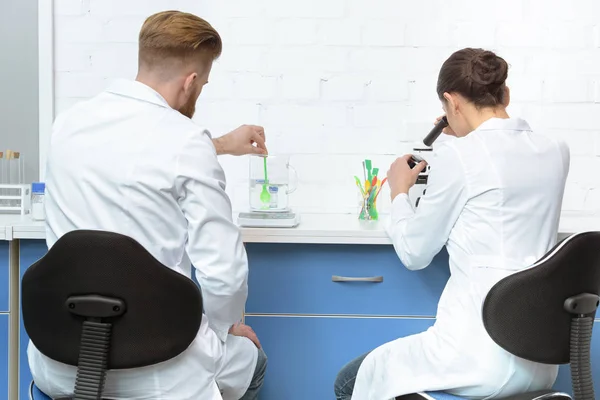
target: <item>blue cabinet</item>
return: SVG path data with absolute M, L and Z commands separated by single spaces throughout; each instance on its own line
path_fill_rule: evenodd
M 444 250 L 436 257 L 432 265 L 422 271 L 412 272 L 405 269 L 398 260 L 391 246 L 310 245 L 290 244 L 247 244 L 250 269 L 246 323 L 256 331 L 269 359 L 266 380 L 260 397 L 264 400 L 334 399 L 333 386 L 338 371 L 348 361 L 386 342 L 425 330 L 434 323 L 437 302 L 448 277 L 447 256 Z M 7 398 L 8 338 L 8 314 L 1 312 L 8 309 L 8 290 L 0 290 L 0 399 Z M 20 275 L 48 251 L 44 240 L 22 240 L 21 244 Z M 26 354 L 29 339 L 23 327 L 21 318 L 19 380 L 21 400 L 28 400 L 27 391 L 31 377 Z M 593 371 L 596 385 L 600 386 L 600 359 L 600 323 L 596 323 L 592 347 Z M 0 242 L 0 285 L 8 287 L 8 244 Z M 355 277 L 384 276 L 381 283 L 356 282 L 348 283 L 331 282 L 332 275 Z M 571 382 L 568 366 L 562 366 L 555 387 L 571 394 Z M 397 318 L 376 316 L 402 316 Z
M 20 335 L 19 339 L 20 343 L 19 356 L 19 400 L 26 400 L 29 398 L 28 391 L 29 385 L 32 379 L 31 373 L 29 368 L 27 356 L 27 347 L 29 338 L 24 328 L 23 323 L 22 315 L 20 315 Z M 43 240 L 20 240 L 20 273 L 21 279 L 27 268 L 46 254 L 47 250 L 46 242 Z
M 9 269 L 8 241 L 1 241 L 0 244 L 0 312 L 9 312 L 9 298 L 10 294 L 9 285 L 9 276 L 10 278 Z
M 8 353 L 9 345 L 9 314 L 0 314 L 0 398 L 7 399 L 8 397 L 8 373 L 9 357 Z
M 259 314 L 300 314 L 414 316 L 435 316 L 439 297 L 449 277 L 448 258 L 445 250 L 438 254 L 430 266 L 422 271 L 409 271 L 400 262 L 392 246 L 363 245 L 357 246 L 344 245 L 248 244 L 247 249 L 250 270 L 249 279 L 249 296 L 245 312 Z M 361 277 L 382 277 L 384 282 L 332 282 L 333 275 L 352 278 Z
M 245 322 L 255 330 L 268 357 L 268 365 L 266 378 L 260 397 L 265 400 L 288 399 L 333 399 L 333 383 L 340 368 L 353 358 L 389 341 L 425 330 L 434 323 L 434 319 L 374 318 L 338 318 L 316 317 L 264 316 L 247 316 Z M 596 389 L 600 389 L 600 346 L 600 323 L 596 322 L 592 346 L 592 367 Z M 561 366 L 554 388 L 563 392 L 572 394 L 569 366 Z
M 434 319 L 404 318 L 335 318 L 321 317 L 247 316 L 244 321 L 255 330 L 268 357 L 268 364 L 265 382 L 259 397 L 264 400 L 279 400 L 334 399 L 333 385 L 338 372 L 348 361 L 382 344 L 395 339 L 424 331 L 434 323 Z
M 254 328 L 269 357 L 269 365 L 263 395 L 265 399 L 333 398 L 333 382 L 340 367 L 352 358 L 390 340 L 424 330 L 434 320 L 371 318 L 344 318 L 351 315 L 378 316 L 435 316 L 439 297 L 448 278 L 447 253 L 443 250 L 424 271 L 410 272 L 402 266 L 391 246 L 308 245 L 290 244 L 247 244 L 250 272 L 246 322 Z M 344 283 L 332 282 L 332 275 L 355 277 L 383 276 L 383 283 L 362 282 Z M 571 394 L 571 380 L 568 366 L 562 366 L 554 388 Z M 592 360 L 600 360 L 600 324 L 596 324 L 592 348 Z M 593 365 L 595 385 L 600 385 L 600 365 Z

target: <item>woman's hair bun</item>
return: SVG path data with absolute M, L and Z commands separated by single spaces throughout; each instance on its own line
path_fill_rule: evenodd
M 508 74 L 508 65 L 506 61 L 492 52 L 487 50 L 474 48 L 465 48 L 452 54 L 443 64 L 438 77 L 437 92 L 439 97 L 442 101 L 444 93 L 458 93 L 473 103 L 479 108 L 486 107 L 494 107 L 505 103 L 505 84 Z
M 467 67 L 467 75 L 474 83 L 485 86 L 495 86 L 503 84 L 506 80 L 508 75 L 508 65 L 505 60 L 490 51 L 483 51 L 473 55 Z

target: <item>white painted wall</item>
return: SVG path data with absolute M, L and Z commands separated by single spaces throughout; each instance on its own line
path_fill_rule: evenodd
M 434 89 L 440 64 L 456 49 L 477 45 L 494 50 L 511 64 L 509 75 L 512 97 L 511 114 L 527 119 L 535 130 L 565 139 L 571 146 L 572 164 L 563 210 L 600 215 L 600 13 L 599 0 L 507 0 L 503 1 L 445 0 L 220 0 L 55 0 L 55 95 L 57 112 L 102 90 L 112 78 L 136 76 L 137 33 L 145 17 L 158 10 L 175 9 L 193 12 L 209 20 L 224 38 L 224 51 L 202 96 L 196 119 L 218 136 L 246 122 L 264 125 L 271 153 L 292 153 L 292 161 L 300 176 L 300 187 L 291 199 L 296 209 L 305 212 L 355 212 L 357 197 L 352 175 L 361 175 L 361 159 L 371 158 L 384 174 L 391 161 L 427 133 L 441 108 Z M 247 158 L 224 157 L 223 161 L 235 210 L 247 206 Z M 379 203 L 384 212 L 389 206 L 387 190 Z

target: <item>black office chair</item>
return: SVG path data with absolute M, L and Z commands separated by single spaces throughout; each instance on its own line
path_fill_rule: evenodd
M 164 266 L 132 238 L 111 232 L 80 230 L 67 233 L 54 244 L 47 254 L 28 269 L 22 278 L 22 310 L 25 329 L 33 343 L 41 353 L 54 360 L 77 367 L 77 376 L 73 400 L 102 399 L 106 370 L 137 368 L 156 364 L 173 358 L 188 348 L 195 338 L 200 326 L 202 315 L 202 300 L 200 290 L 192 280 Z M 32 382 L 31 393 L 41 395 Z
M 573 235 L 559 243 L 532 267 L 509 276 L 495 284 L 486 297 L 483 307 L 483 323 L 490 337 L 503 349 L 523 359 L 546 364 L 570 364 L 574 400 L 595 400 L 590 358 L 592 332 L 595 314 L 600 301 L 600 232 L 585 232 Z M 571 395 L 549 390 L 507 397 L 505 400 L 546 400 L 571 399 Z M 441 392 L 413 394 L 397 398 L 404 400 L 429 399 L 446 400 L 461 398 Z

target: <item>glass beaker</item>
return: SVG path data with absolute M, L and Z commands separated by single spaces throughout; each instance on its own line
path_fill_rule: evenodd
M 282 212 L 288 210 L 288 195 L 294 192 L 297 187 L 297 172 L 289 162 L 289 156 L 281 155 L 270 155 L 266 156 L 256 155 L 251 155 L 249 158 L 249 187 L 250 209 L 255 211 L 272 212 Z

